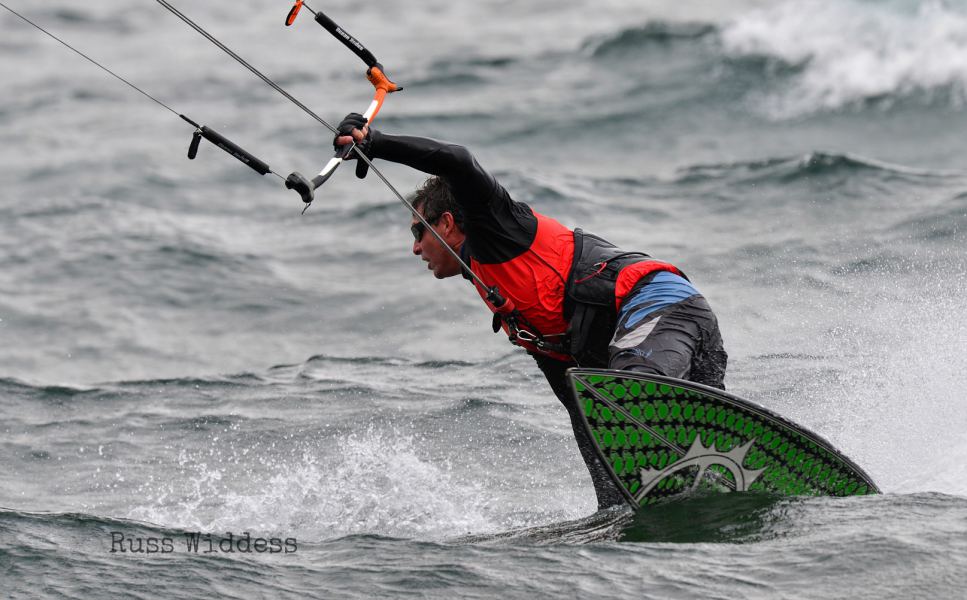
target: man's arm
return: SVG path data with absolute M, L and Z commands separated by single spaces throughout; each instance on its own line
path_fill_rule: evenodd
M 364 117 L 356 113 L 349 113 L 339 125 L 333 145 L 340 147 L 355 141 L 370 159 L 381 159 L 406 165 L 410 167 L 444 179 L 463 211 L 472 215 L 481 215 L 503 205 L 507 206 L 515 204 L 506 191 L 476 160 L 469 150 L 462 146 L 423 137 L 396 135 L 389 135 L 369 127 Z M 350 154 L 349 159 L 355 159 L 355 154 Z
M 488 212 L 495 199 L 511 201 L 507 193 L 494 177 L 481 167 L 469 150 L 462 146 L 421 137 L 386 134 L 376 130 L 370 130 L 368 147 L 371 157 L 398 163 L 442 178 L 446 181 L 462 209 L 469 214 Z
M 532 210 L 525 204 L 514 201 L 509 194 L 490 173 L 483 169 L 470 152 L 463 146 L 422 137 L 390 135 L 369 128 L 361 115 L 350 114 L 344 119 L 339 128 L 340 133 L 334 141 L 338 146 L 356 141 L 370 158 L 392 161 L 439 177 L 446 182 L 464 217 L 463 228 L 468 237 L 468 246 L 474 258 L 485 263 L 498 263 L 514 258 L 528 249 L 536 234 L 537 220 Z

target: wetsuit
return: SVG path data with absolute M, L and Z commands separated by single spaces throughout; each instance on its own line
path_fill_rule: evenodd
M 366 149 L 370 157 L 400 163 L 445 179 L 462 213 L 465 240 L 461 250 L 462 258 L 489 286 L 494 285 L 518 307 L 521 319 L 501 323 L 513 342 L 528 349 L 569 414 L 576 441 L 591 475 L 600 509 L 624 502 L 595 451 L 565 379 L 566 369 L 576 366 L 625 369 L 686 379 L 722 388 L 727 359 L 715 316 L 706 302 L 678 269 L 639 252 L 626 252 L 593 235 L 570 229 L 518 202 L 461 146 L 418 137 L 394 136 L 371 130 Z M 486 289 L 474 283 L 486 303 Z

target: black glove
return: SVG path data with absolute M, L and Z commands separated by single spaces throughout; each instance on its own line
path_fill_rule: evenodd
M 336 137 L 350 135 L 355 128 L 361 130 L 368 122 L 364 116 L 358 113 L 349 113 L 341 122 L 337 128 L 338 134 Z M 358 178 L 362 179 L 366 177 L 370 166 L 364 160 L 357 160 L 355 173 Z M 370 139 L 369 131 L 367 131 L 367 135 L 364 140 L 356 144 L 359 149 L 368 156 L 368 152 Z M 347 159 L 358 159 L 355 152 L 351 152 Z M 334 137 L 334 147 L 337 152 L 341 147 L 336 145 Z

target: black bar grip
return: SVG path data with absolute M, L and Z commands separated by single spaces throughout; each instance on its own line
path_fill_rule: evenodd
M 371 68 L 377 64 L 375 56 L 359 41 L 340 27 L 326 15 L 319 10 L 315 15 L 315 20 L 323 27 L 338 39 L 365 62 L 367 66 Z
M 297 172 L 293 172 L 285 179 L 285 188 L 297 191 L 300 195 L 304 203 L 308 205 L 312 203 L 315 188 L 312 183 L 304 176 Z
M 207 126 L 202 126 L 196 132 L 192 142 L 192 149 L 197 150 L 197 135 L 199 134 L 236 158 L 260 174 L 264 175 L 272 171 L 269 165 Z
M 192 133 L 192 140 L 190 144 L 187 156 L 191 160 L 196 158 L 201 139 L 201 133 L 197 130 Z

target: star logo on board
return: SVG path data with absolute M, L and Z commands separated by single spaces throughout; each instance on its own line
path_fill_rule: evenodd
M 667 476 L 677 471 L 691 467 L 698 467 L 699 471 L 692 484 L 690 490 L 694 490 L 703 479 L 706 471 L 711 465 L 718 465 L 732 473 L 735 484 L 734 491 L 748 491 L 750 486 L 766 469 L 750 470 L 742 466 L 747 453 L 755 441 L 754 439 L 727 452 L 716 451 L 714 441 L 709 447 L 705 446 L 697 435 L 694 441 L 684 457 L 662 469 L 642 468 L 640 472 L 642 487 L 635 496 L 635 500 L 639 502 L 650 493 L 659 482 Z

